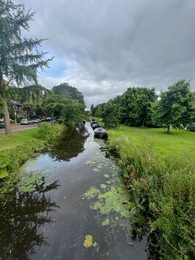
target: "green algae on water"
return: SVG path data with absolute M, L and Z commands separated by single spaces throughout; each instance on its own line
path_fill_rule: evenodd
M 110 224 L 110 222 L 109 218 L 106 218 L 102 223 L 103 226 L 106 226 Z
M 38 172 L 25 176 L 23 176 L 23 177 L 20 181 L 18 185 L 18 190 L 21 192 L 31 192 L 36 191 L 37 186 L 42 185 L 46 186 L 45 185 L 45 182 L 44 184 L 42 177 L 43 179 L 43 175 Z
M 100 169 L 103 167 L 102 163 L 101 165 L 100 163 L 97 167 Z
M 82 196 L 87 199 L 91 199 L 98 195 L 99 193 L 100 195 L 100 190 L 95 187 L 90 187 L 90 189 Z
M 92 246 L 93 244 L 93 237 L 90 235 L 86 235 L 85 238 L 84 244 L 83 244 L 85 248 L 88 248 Z
M 104 184 L 100 184 L 100 186 L 102 189 L 106 189 L 107 186 Z
M 97 168 L 93 168 L 94 173 L 95 172 L 99 172 L 99 169 Z
M 96 161 L 94 161 L 88 160 L 90 161 L 86 161 L 85 164 L 90 165 L 92 165 L 96 163 Z
M 108 215 L 113 212 L 117 213 L 120 218 L 122 217 L 127 218 L 129 217 L 129 209 L 128 205 L 124 204 L 123 202 L 127 200 L 128 200 L 128 196 L 126 193 L 122 192 L 117 188 L 119 187 L 112 186 L 110 190 L 106 192 L 102 193 L 99 193 L 98 196 L 97 201 L 91 204 L 90 207 L 90 208 L 94 210 L 98 210 L 102 215 Z
M 83 244 L 84 247 L 87 248 L 93 247 L 97 252 L 99 250 L 99 246 L 97 242 L 94 241 L 93 243 L 93 236 L 89 234 L 85 236 L 85 240 Z

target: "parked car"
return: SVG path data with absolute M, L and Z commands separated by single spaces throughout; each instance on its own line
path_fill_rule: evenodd
M 32 119 L 34 120 L 34 123 L 37 123 L 41 122 L 41 119 L 37 118 Z
M 105 129 L 100 127 L 99 127 L 95 129 L 94 132 L 94 137 L 103 138 L 107 138 L 108 136 L 108 135 Z
M 5 124 L 0 122 L 0 129 L 1 129 L 5 128 Z
M 192 125 L 187 125 L 187 130 L 190 131 L 195 131 L 195 124 L 190 124 Z
M 29 122 L 27 118 L 23 118 L 25 119 L 21 119 L 20 124 L 23 125 L 28 125 L 29 123 Z
M 28 119 L 28 124 L 34 124 L 35 123 L 34 119 Z

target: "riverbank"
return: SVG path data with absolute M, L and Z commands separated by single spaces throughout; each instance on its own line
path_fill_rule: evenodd
M 195 144 L 195 134 L 182 130 L 173 130 L 171 135 L 165 134 L 165 129 L 157 129 L 135 128 L 122 126 L 117 130 L 109 131 L 109 149 L 115 151 L 119 157 L 118 161 L 127 189 L 134 199 L 133 203 L 136 203 L 136 215 L 139 223 L 140 215 L 144 216 L 147 222 L 143 222 L 143 228 L 147 226 L 147 232 L 156 234 L 158 238 L 161 254 L 165 259 L 195 259 L 195 225 L 194 220 L 195 200 L 194 185 L 195 181 L 194 160 L 192 152 L 192 148 Z
M 53 125 L 42 123 L 39 128 L 30 129 L 22 131 L 13 132 L 12 136 L 8 137 L 4 135 L 0 135 L 0 182 L 0 190 L 4 189 L 4 183 L 12 181 L 16 178 L 18 171 L 21 165 L 35 153 L 44 148 L 47 144 L 55 139 L 64 130 L 64 126 L 60 125 Z

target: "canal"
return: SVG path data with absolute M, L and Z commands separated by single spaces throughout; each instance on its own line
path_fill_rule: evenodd
M 89 123 L 86 123 L 86 131 L 79 133 L 75 131 L 70 131 L 64 134 L 62 138 L 51 148 L 43 153 L 38 154 L 29 160 L 22 166 L 20 179 L 8 193 L 1 198 L 0 209 L 0 259 L 6 259 L 60 260 L 58 259 L 69 260 L 105 259 L 116 260 L 141 260 L 148 259 L 147 254 L 147 243 L 146 238 L 140 239 L 132 235 L 132 224 L 134 220 L 133 206 L 120 178 L 118 168 L 114 159 L 109 154 L 103 140 L 95 140 Z

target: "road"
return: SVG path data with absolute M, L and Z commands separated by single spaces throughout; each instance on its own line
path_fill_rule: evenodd
M 27 125 L 23 125 L 17 124 L 11 125 L 12 131 L 18 131 L 30 129 L 39 127 L 38 126 L 38 125 L 36 122 L 35 124 Z M 5 133 L 5 129 L 0 129 L 0 133 L 4 133 L 3 134 Z

